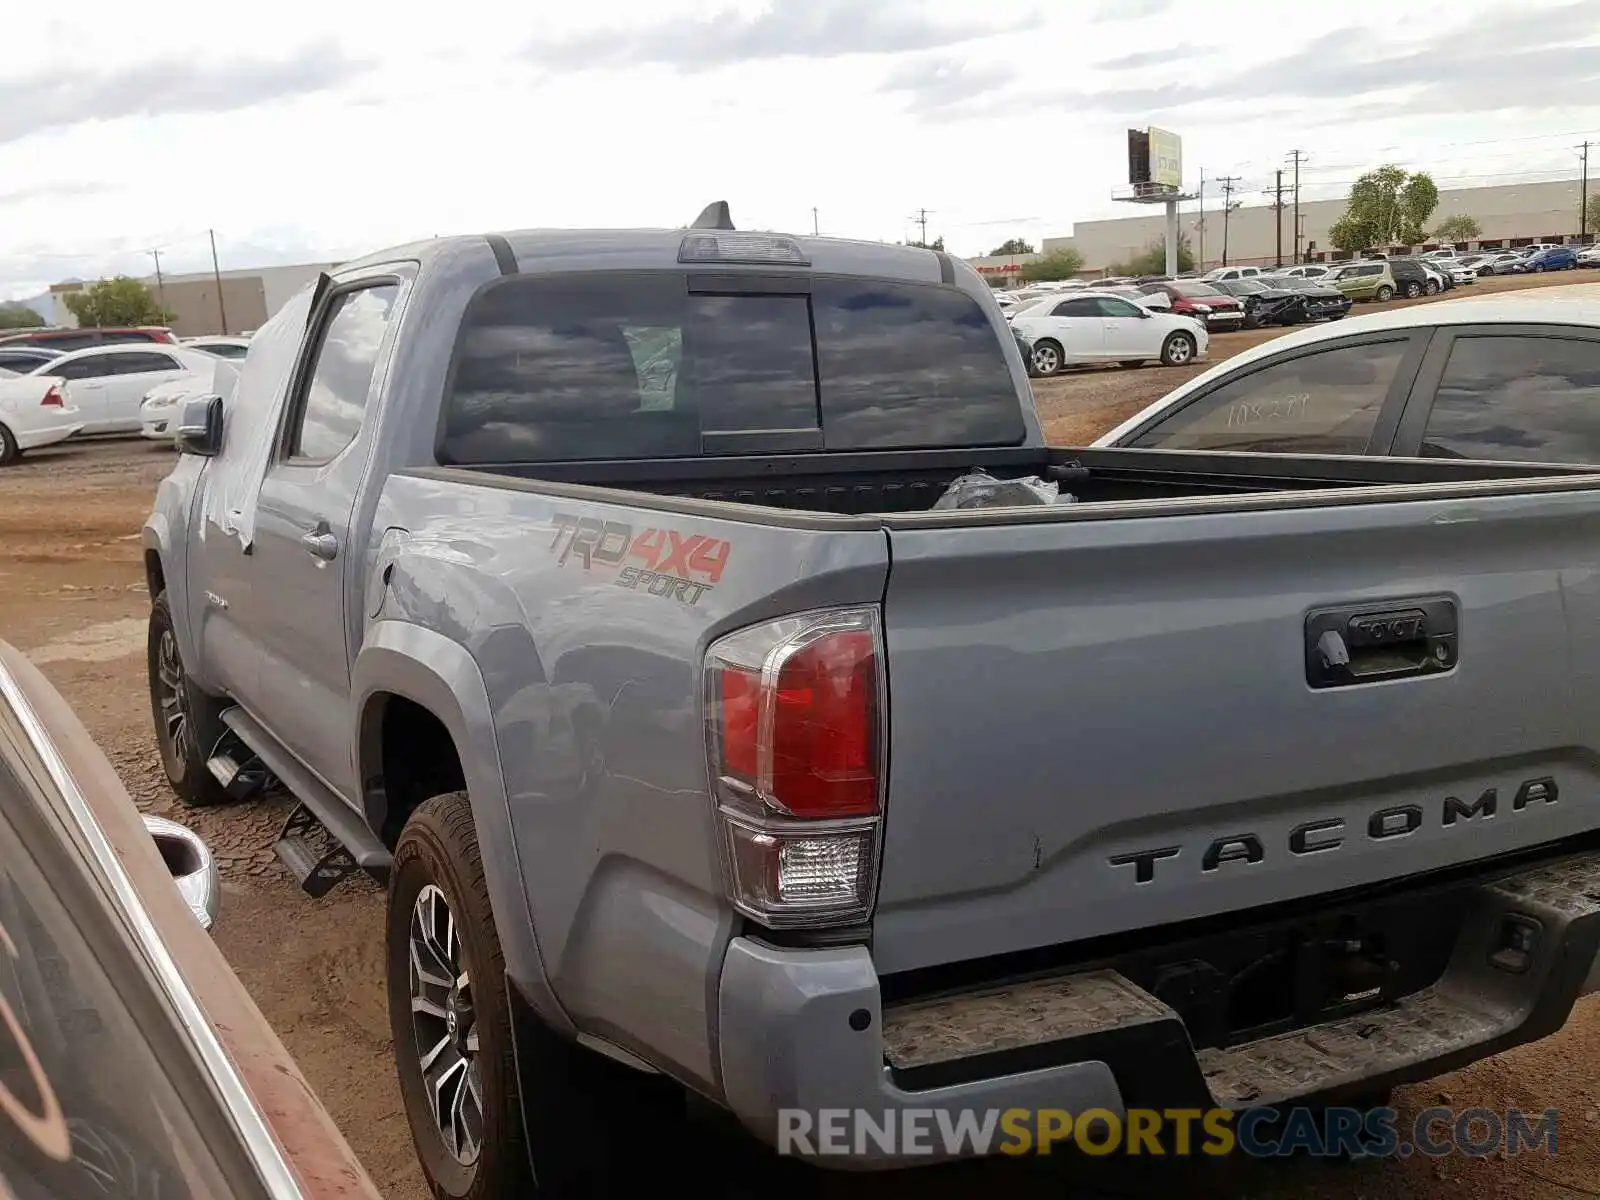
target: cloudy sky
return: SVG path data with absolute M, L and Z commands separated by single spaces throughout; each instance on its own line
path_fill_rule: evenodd
M 414 5 L 368 0 L 284 0 L 232 10 L 193 0 L 146 5 L 80 0 L 66 6 L 8 4 L 0 79 L 0 297 L 28 295 L 59 279 L 150 271 L 152 247 L 172 272 L 209 266 L 207 228 L 215 228 L 223 268 L 336 258 L 419 236 L 499 227 L 684 224 L 711 199 L 727 199 L 740 226 L 809 230 L 846 235 L 897 241 L 917 232 L 910 214 L 928 209 L 928 230 L 960 253 L 980 253 L 1008 237 L 1069 234 L 1073 221 L 1120 214 L 1109 194 L 1126 179 L 1125 129 L 1155 123 L 1182 134 L 1187 180 L 1233 174 L 1253 199 L 1293 148 L 1305 151 L 1304 196 L 1340 195 L 1359 172 L 1387 160 L 1433 172 L 1440 183 L 1512 183 L 1577 174 L 1576 144 L 1600 138 L 1600 1 L 1482 0 L 1216 5 L 1170 0 L 614 0 L 591 4 L 466 0 Z

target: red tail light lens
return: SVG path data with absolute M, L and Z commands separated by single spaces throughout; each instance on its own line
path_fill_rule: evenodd
M 705 693 L 708 760 L 713 796 L 723 829 L 730 897 L 738 909 L 772 926 L 839 924 L 866 918 L 876 886 L 886 738 L 882 641 L 876 608 L 820 610 L 742 630 L 714 642 L 705 656 Z
M 65 407 L 64 396 L 57 385 L 52 385 L 46 392 L 40 403 L 42 407 Z
M 877 743 L 877 653 L 872 631 L 842 630 L 822 636 L 786 657 L 778 671 L 774 699 L 771 763 L 771 792 L 788 812 L 801 818 L 820 818 L 872 815 L 878 808 Z

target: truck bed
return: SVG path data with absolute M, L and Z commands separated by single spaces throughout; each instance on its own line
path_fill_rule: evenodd
M 422 473 L 464 480 L 488 475 L 502 485 L 524 483 L 532 490 L 560 494 L 570 487 L 580 487 L 585 498 L 601 499 L 591 489 L 612 489 L 675 498 L 845 516 L 910 514 L 930 511 L 956 477 L 977 468 L 1003 480 L 1033 475 L 1054 482 L 1081 504 L 1417 484 L 1440 484 L 1511 478 L 1558 478 L 1582 473 L 1576 468 L 1526 464 L 1492 464 L 1360 456 L 1317 457 L 1100 448 L 990 449 L 543 463 L 430 469 Z

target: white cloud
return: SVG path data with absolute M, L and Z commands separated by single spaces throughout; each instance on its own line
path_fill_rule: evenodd
M 684 223 L 712 199 L 727 198 L 739 225 L 809 230 L 815 205 L 823 231 L 893 241 L 915 231 L 907 216 L 921 206 L 955 251 L 978 253 L 1008 237 L 1068 233 L 1073 221 L 1119 214 L 1109 195 L 1125 174 L 1124 129 L 1156 122 L 1183 134 L 1188 176 L 1234 174 L 1260 189 L 1291 148 L 1308 151 L 1307 194 L 1331 194 L 1380 160 L 1492 181 L 1575 167 L 1570 144 L 1600 134 L 1600 8 L 1584 2 L 1358 4 L 1277 21 L 1258 8 L 1208 10 L 1204 22 L 1183 17 L 1189 6 L 1126 0 L 1097 6 L 973 0 L 705 0 L 614 0 L 603 7 L 454 0 L 445 9 L 361 0 L 279 0 L 240 19 L 200 0 L 166 0 L 159 13 L 105 0 L 79 0 L 54 14 L 7 13 L 7 64 L 0 73 L 0 296 L 25 294 L 61 278 L 148 271 L 154 246 L 171 272 L 208 266 L 207 228 L 215 228 L 223 267 L 346 256 L 417 236 L 493 228 Z

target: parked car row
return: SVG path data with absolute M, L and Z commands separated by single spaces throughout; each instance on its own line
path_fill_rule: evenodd
M 183 397 L 217 391 L 223 363 L 239 364 L 251 345 L 244 337 L 206 336 L 176 340 L 169 330 L 152 327 L 129 327 L 120 329 L 28 330 L 0 341 L 0 467 L 12 464 L 25 452 L 81 435 L 134 434 L 170 440 L 166 427 L 171 408 Z M 81 337 L 90 341 L 79 349 L 63 349 Z

